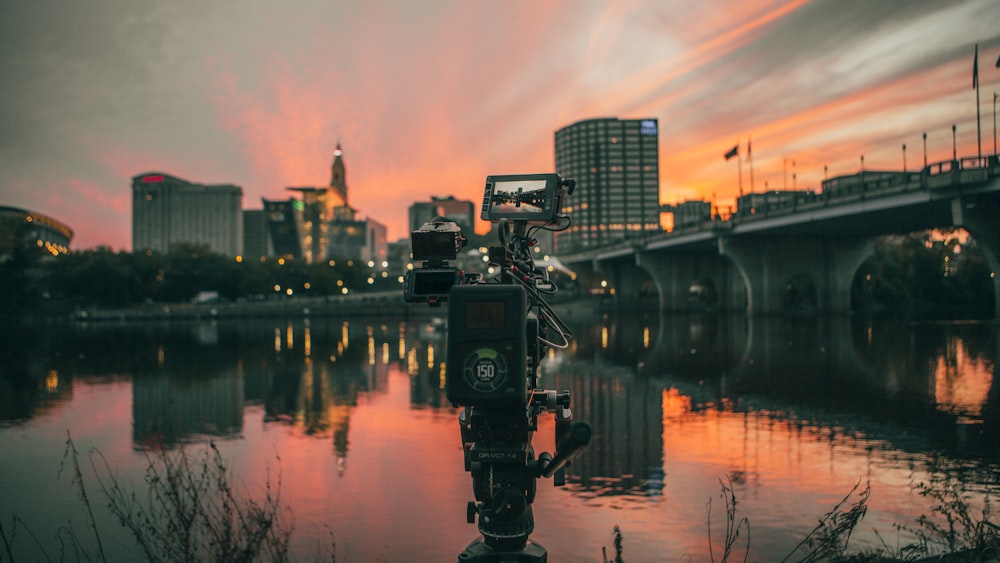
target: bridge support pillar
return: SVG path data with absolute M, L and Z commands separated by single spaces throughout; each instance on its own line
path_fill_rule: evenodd
M 790 292 L 804 292 L 817 313 L 845 313 L 850 311 L 850 292 L 854 274 L 863 262 L 873 254 L 873 238 L 784 237 L 761 239 L 746 238 L 742 239 L 719 238 L 719 253 L 731 259 L 745 282 L 747 289 L 747 314 L 773 314 L 787 312 L 785 304 Z
M 954 224 L 965 228 L 981 246 L 990 266 L 994 293 L 994 308 L 993 315 L 994 319 L 1000 319 L 1000 219 L 1000 203 L 996 198 L 976 197 L 958 198 L 952 200 L 952 216 Z

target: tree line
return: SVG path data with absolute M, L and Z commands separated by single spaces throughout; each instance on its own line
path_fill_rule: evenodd
M 874 255 L 856 272 L 852 292 L 852 305 L 855 312 L 871 315 L 886 314 L 925 318 L 992 318 L 994 310 L 994 297 L 993 273 L 981 246 L 962 229 L 944 232 L 932 231 L 882 237 L 876 240 Z
M 303 260 L 267 258 L 263 259 L 244 259 L 212 253 L 207 246 L 180 244 L 167 253 L 114 251 L 105 246 L 52 257 L 31 246 L 18 247 L 0 263 L 0 316 L 17 317 L 37 313 L 45 316 L 58 315 L 88 308 L 122 308 L 151 303 L 189 303 L 201 292 L 211 292 L 224 301 L 281 299 L 290 297 L 340 295 L 354 292 L 381 291 L 400 287 L 398 276 L 381 275 L 383 270 L 357 260 L 337 259 L 310 265 Z
M 35 244 L 0 244 L 0 316 L 9 318 L 37 314 L 44 316 L 68 313 L 81 308 L 119 308 L 151 303 L 188 303 L 202 291 L 217 292 L 219 299 L 230 301 L 276 299 L 292 296 L 333 296 L 354 292 L 402 290 L 397 275 L 382 275 L 382 269 L 355 260 L 336 259 L 311 265 L 302 260 L 258 259 L 236 259 L 211 252 L 208 247 L 182 243 L 167 253 L 114 251 L 105 246 L 52 257 Z M 960 230 L 943 233 L 930 231 L 883 237 L 876 241 L 874 255 L 857 271 L 852 289 L 852 305 L 855 312 L 868 315 L 891 315 L 942 318 L 991 317 L 994 310 L 993 274 L 981 248 Z

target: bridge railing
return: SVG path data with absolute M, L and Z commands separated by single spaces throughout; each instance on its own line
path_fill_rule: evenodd
M 936 189 L 970 183 L 980 183 L 988 181 L 990 177 L 1000 175 L 1000 161 L 995 154 L 981 157 L 966 157 L 959 160 L 944 161 L 928 165 L 924 170 L 924 188 L 929 189 Z
M 738 209 L 725 219 L 717 215 L 706 221 L 696 221 L 676 226 L 672 231 L 646 237 L 641 243 L 703 232 L 719 232 L 729 230 L 739 223 L 761 220 L 777 216 L 840 205 L 854 201 L 886 196 L 901 193 L 934 190 L 966 184 L 978 184 L 1000 176 L 1000 155 L 985 155 L 981 157 L 965 157 L 958 160 L 946 160 L 929 164 L 921 170 L 910 172 L 884 171 L 863 171 L 854 175 L 832 178 L 822 182 L 822 191 L 778 192 L 759 194 L 759 204 L 750 209 Z M 610 245 L 602 249 L 592 249 L 580 254 L 598 253 L 620 245 Z

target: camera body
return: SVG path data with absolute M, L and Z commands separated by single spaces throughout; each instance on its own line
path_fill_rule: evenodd
M 448 341 L 446 372 L 446 392 L 448 400 L 454 405 L 473 406 L 527 406 L 530 390 L 534 388 L 534 376 L 528 370 L 527 325 L 527 300 L 524 288 L 517 285 L 457 285 L 452 288 L 449 296 Z
M 564 195 L 571 193 L 575 183 L 552 174 L 488 175 L 485 186 L 481 217 L 497 224 L 500 244 L 489 248 L 488 261 L 499 273 L 487 282 L 480 274 L 463 272 L 452 264 L 466 240 L 457 224 L 439 216 L 411 233 L 413 259 L 422 263 L 407 273 L 403 295 L 407 302 L 425 302 L 432 306 L 448 305 L 448 327 L 445 378 L 446 396 L 454 407 L 464 407 L 458 415 L 466 469 L 472 476 L 475 499 L 468 504 L 468 523 L 477 522 L 481 537 L 470 544 L 458 559 L 466 563 L 516 561 L 542 563 L 547 560 L 545 550 L 527 539 L 535 527 L 531 508 L 539 477 L 553 477 L 556 486 L 564 484 L 564 467 L 583 451 L 590 439 L 590 426 L 572 420 L 569 392 L 538 389 L 538 366 L 548 346 L 565 347 L 573 336 L 541 296 L 557 290 L 544 269 L 535 267 L 530 249 L 538 242 L 531 235 L 536 229 L 561 230 L 569 227 L 570 217 L 560 214 Z M 539 413 L 554 413 L 557 453 L 535 455 L 531 441 Z

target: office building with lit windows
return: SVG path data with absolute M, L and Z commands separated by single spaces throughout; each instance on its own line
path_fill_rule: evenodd
M 575 193 L 565 199 L 563 211 L 572 217 L 571 228 L 556 234 L 556 252 L 562 254 L 577 252 L 642 237 L 648 233 L 660 231 L 658 119 L 641 119 L 595 118 L 574 123 L 555 132 L 555 169 L 562 177 L 576 179 Z
M 151 251 L 166 253 L 180 244 L 187 243 L 207 246 L 213 252 L 229 256 L 237 256 L 243 254 L 243 235 L 242 188 L 233 184 L 210 185 L 198 184 L 160 172 L 151 172 L 132 177 L 133 206 L 132 213 L 132 247 L 134 252 Z

